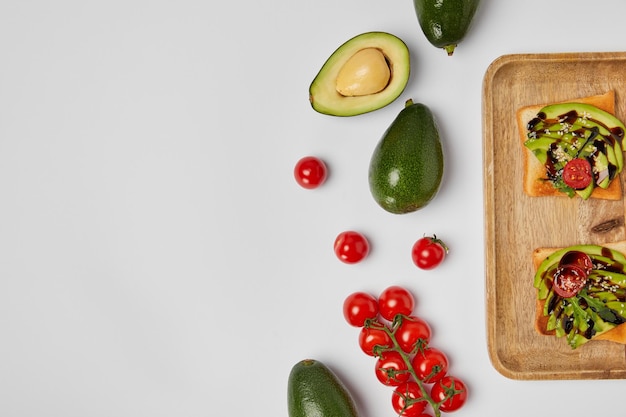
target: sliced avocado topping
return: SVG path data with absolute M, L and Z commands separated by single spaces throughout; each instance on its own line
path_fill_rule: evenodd
M 609 186 L 611 178 L 610 174 L 609 159 L 605 153 L 599 152 L 594 156 L 594 163 L 593 168 L 597 186 L 605 189 Z
M 566 336 L 567 343 L 573 348 L 577 348 L 595 336 L 603 333 L 626 321 L 626 257 L 619 252 L 599 245 L 576 245 L 556 251 L 545 259 L 540 265 L 535 275 L 534 284 L 538 291 L 537 296 L 539 300 L 545 300 L 543 314 L 548 317 L 546 330 L 555 332 L 557 337 Z M 561 297 L 552 289 L 554 273 L 560 265 L 561 261 L 565 254 L 572 251 L 580 251 L 585 253 L 590 257 L 593 267 L 588 275 L 584 288 L 577 294 L 568 298 Z
M 586 188 L 579 190 L 574 191 L 582 198 L 585 200 L 589 198 L 591 195 L 594 189 L 594 186 L 592 181 Z
M 581 103 L 561 103 L 543 107 L 533 119 L 528 122 L 526 146 L 546 168 L 546 176 L 556 189 L 571 197 L 577 195 L 584 199 L 590 198 L 595 187 L 608 188 L 612 180 L 617 177 L 623 168 L 623 150 L 626 128 L 622 122 L 613 115 L 592 105 Z M 563 170 L 567 163 L 576 158 L 584 158 L 591 164 L 593 173 L 591 188 L 574 189 L 563 181 Z
M 368 32 L 356 36 L 341 45 L 326 61 L 311 84 L 309 90 L 309 100 L 313 109 L 320 113 L 337 116 L 353 116 L 377 110 L 391 103 L 404 91 L 410 75 L 410 55 L 406 44 L 396 36 L 385 32 Z

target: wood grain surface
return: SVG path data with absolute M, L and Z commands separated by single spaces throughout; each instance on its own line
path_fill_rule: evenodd
M 616 201 L 560 197 L 530 197 L 524 194 L 522 180 L 523 150 L 517 131 L 515 116 L 517 109 L 524 106 L 570 100 L 614 90 L 616 95 L 616 116 L 626 121 L 626 52 L 607 53 L 520 54 L 503 56 L 494 61 L 487 70 L 483 82 L 483 140 L 487 335 L 490 359 L 493 365 L 504 376 L 514 379 L 603 379 L 626 378 L 626 351 L 624 345 L 603 341 L 593 341 L 573 351 L 563 339 L 539 335 L 533 327 L 536 291 L 533 286 L 532 251 L 539 247 L 560 247 L 585 243 L 599 244 L 626 239 L 624 199 Z M 624 172 L 619 178 L 624 186 Z

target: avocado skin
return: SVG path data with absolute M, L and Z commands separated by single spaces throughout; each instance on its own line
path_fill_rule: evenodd
M 288 379 L 288 417 L 358 417 L 356 405 L 350 393 L 342 382 L 330 369 L 321 362 L 313 359 L 305 359 L 294 365 Z
M 388 212 L 395 214 L 404 214 L 416 211 L 428 204 L 438 192 L 443 175 L 444 157 L 438 127 L 431 111 L 425 104 L 415 103 L 408 99 L 403 109 L 385 132 L 374 150 L 369 167 L 369 184 L 371 193 L 377 203 Z
M 424 34 L 430 43 L 436 47 L 443 48 L 447 51 L 448 55 L 452 55 L 457 45 L 462 41 L 469 29 L 480 2 L 480 0 L 414 0 L 414 6 L 420 26 Z

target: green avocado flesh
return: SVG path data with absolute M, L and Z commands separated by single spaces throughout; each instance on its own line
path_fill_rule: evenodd
M 436 196 L 441 183 L 444 167 L 444 157 L 437 124 L 430 109 L 421 103 L 414 103 L 409 99 L 402 110 L 383 135 L 376 147 L 371 158 L 369 170 L 369 184 L 371 193 L 377 203 L 389 213 L 402 214 L 413 212 L 427 205 Z
M 356 36 L 344 43 L 327 59 L 311 84 L 309 90 L 309 100 L 313 109 L 319 113 L 336 116 L 353 116 L 377 110 L 391 103 L 405 90 L 410 74 L 410 55 L 406 44 L 396 36 L 385 32 L 368 32 Z
M 443 48 L 449 55 L 453 55 L 454 50 L 467 34 L 479 5 L 480 0 L 414 0 L 414 6 L 420 26 L 424 34 L 430 43 L 438 48 Z
M 590 198 L 595 187 L 607 188 L 623 169 L 623 153 L 625 126 L 618 118 L 592 105 L 580 103 L 563 103 L 544 107 L 527 125 L 527 139 L 524 145 L 545 165 L 547 180 L 552 182 L 555 188 L 571 197 L 577 195 L 584 199 Z M 592 180 L 590 184 L 581 189 L 574 189 L 563 180 L 563 170 L 568 162 L 578 158 L 587 160 L 592 168 Z
M 345 386 L 332 371 L 321 362 L 310 359 L 305 359 L 293 366 L 288 379 L 288 417 L 358 417 L 356 405 L 350 393 Z
M 556 251 L 545 259 L 538 268 L 534 278 L 534 287 L 538 290 L 537 295 L 539 300 L 545 300 L 543 314 L 548 318 L 547 331 L 554 331 L 557 337 L 566 337 L 567 342 L 572 349 L 578 348 L 593 338 L 610 330 L 620 324 L 626 322 L 626 257 L 618 251 L 598 245 L 575 245 Z M 593 267 L 587 278 L 584 288 L 573 297 L 565 298 L 558 295 L 552 288 L 553 279 L 562 259 L 567 252 L 578 251 L 586 253 L 591 259 Z

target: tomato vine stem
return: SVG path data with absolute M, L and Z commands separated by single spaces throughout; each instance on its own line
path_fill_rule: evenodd
M 396 330 L 406 317 L 405 315 L 399 314 L 394 319 L 391 328 L 383 324 L 371 321 L 365 324 L 371 328 L 385 331 L 393 343 L 393 347 L 389 348 L 383 348 L 383 351 L 395 351 L 399 353 L 406 365 L 409 372 L 419 387 L 422 397 L 414 399 L 405 399 L 408 405 L 415 402 L 426 401 L 432 408 L 436 417 L 441 417 L 440 405 L 452 396 L 453 393 L 448 392 L 445 399 L 440 402 L 435 402 L 427 390 L 427 389 L 424 383 L 417 375 L 411 361 L 410 355 L 403 351 L 398 342 L 395 335 Z M 418 349 L 423 349 L 424 345 L 418 343 Z

